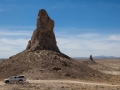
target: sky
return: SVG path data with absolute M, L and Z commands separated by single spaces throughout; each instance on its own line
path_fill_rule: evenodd
M 36 23 L 37 17 L 39 10 L 44 9 L 46 10 L 49 16 L 55 23 L 54 31 L 56 38 L 57 44 L 61 52 L 71 57 L 89 57 L 90 55 L 97 56 L 102 55 L 109 56 L 113 56 L 120 57 L 120 4 L 120 0 L 0 0 L 0 58 L 8 58 L 11 56 L 15 55 L 20 52 L 21 52 L 26 49 L 27 44 L 31 37 L 33 32 L 36 28 Z

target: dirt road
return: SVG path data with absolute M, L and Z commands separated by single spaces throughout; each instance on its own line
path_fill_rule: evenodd
M 5 84 L 4 83 L 3 81 L 0 81 L 0 86 Z
M 92 85 L 105 86 L 120 86 L 120 85 L 115 85 L 102 83 L 97 83 L 87 82 L 79 81 L 65 80 L 28 80 L 29 83 L 77 83 L 81 84 Z
M 92 85 L 105 86 L 120 86 L 120 85 L 107 84 L 103 83 L 97 83 L 87 82 L 79 81 L 65 80 L 26 80 L 30 83 L 38 83 L 36 84 L 43 83 L 76 83 L 88 85 Z M 0 86 L 6 84 L 2 81 L 0 81 Z
M 18 90 L 19 87 L 19 90 L 120 90 L 120 85 L 115 85 L 103 83 L 96 82 L 98 83 L 86 81 L 79 81 L 75 80 L 77 81 L 69 80 L 26 80 L 30 83 L 27 84 L 19 85 L 21 84 L 4 84 L 4 82 L 2 81 L 0 81 L 0 90 Z M 24 89 L 23 86 L 23 85 L 24 85 Z

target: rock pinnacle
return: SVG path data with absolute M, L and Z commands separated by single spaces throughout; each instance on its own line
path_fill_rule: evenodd
M 54 22 L 48 15 L 46 11 L 47 10 L 41 9 L 38 14 L 37 22 L 37 26 L 35 31 L 34 31 L 32 36 L 31 39 L 31 41 L 30 39 L 26 48 L 26 50 L 34 51 L 39 50 L 51 50 L 56 52 L 60 52 L 58 47 L 57 47 L 55 35 L 53 31 L 54 26 Z

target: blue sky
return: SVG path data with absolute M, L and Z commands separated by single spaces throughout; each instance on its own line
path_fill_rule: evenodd
M 59 46 L 60 51 L 72 57 L 88 57 L 92 54 L 93 56 L 102 55 L 111 56 L 115 56 L 120 57 L 119 50 L 120 52 L 120 0 L 0 0 L 0 58 L 7 58 L 20 52 L 24 50 L 26 47 L 28 41 L 31 38 L 32 34 L 36 27 L 36 23 L 38 12 L 41 9 L 46 9 L 46 10 L 51 18 L 55 21 L 55 25 L 54 30 L 57 42 L 58 48 Z

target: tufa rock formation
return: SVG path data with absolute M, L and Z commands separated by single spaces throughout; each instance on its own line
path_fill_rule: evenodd
M 90 55 L 89 59 L 87 61 L 83 61 L 83 64 L 88 65 L 98 65 L 98 63 L 94 61 L 92 55 Z
M 94 61 L 92 55 L 90 55 L 90 59 L 93 63 Z
M 0 79 L 3 79 L 12 76 L 23 74 L 29 79 L 69 79 L 77 79 L 102 81 L 103 80 L 110 80 L 110 75 L 106 75 L 97 71 L 82 63 L 78 61 L 68 57 L 67 55 L 61 53 L 58 48 L 56 44 L 56 41 L 55 36 L 53 32 L 54 25 L 54 21 L 50 19 L 50 18 L 46 12 L 46 11 L 42 9 L 42 10 L 39 11 L 37 22 L 37 27 L 33 34 L 31 39 L 28 44 L 26 50 L 15 55 L 10 57 L 9 59 L 4 61 L 0 63 Z
M 53 30 L 54 26 L 54 22 L 48 15 L 46 11 L 47 10 L 41 9 L 38 14 L 37 25 L 37 27 L 33 34 L 31 39 L 28 43 L 26 50 L 34 51 L 39 50 L 51 50 L 56 52 L 60 52 L 59 49 L 56 44 L 56 40 Z

